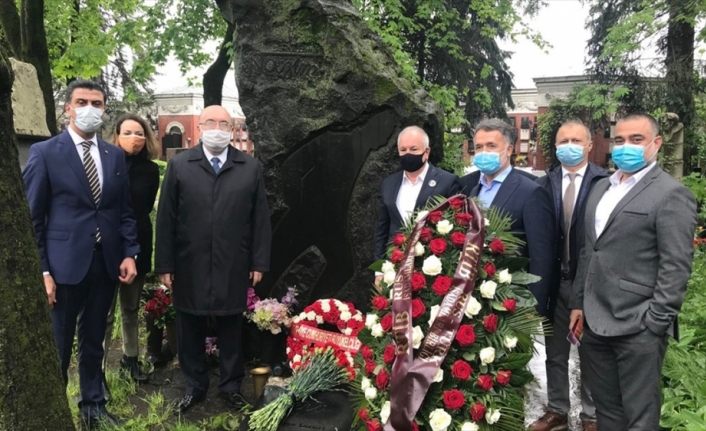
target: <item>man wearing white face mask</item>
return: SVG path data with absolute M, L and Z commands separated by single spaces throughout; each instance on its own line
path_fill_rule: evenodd
M 132 283 L 137 273 L 135 259 L 139 251 L 135 221 L 130 204 L 128 172 L 122 150 L 99 139 L 96 134 L 102 124 L 102 116 L 105 103 L 105 91 L 95 82 L 78 80 L 68 85 L 65 110 L 70 120 L 69 128 L 57 136 L 32 146 L 23 177 L 40 256 L 45 290 L 51 307 L 52 326 L 65 382 L 71 357 L 75 331 L 78 322 L 78 364 L 81 392 L 80 410 L 84 428 L 93 429 L 101 423 L 115 424 L 116 420 L 105 409 L 102 366 L 104 336 L 108 311 L 113 299 L 117 281 L 126 284 Z
M 241 347 L 242 322 L 248 286 L 259 284 L 264 272 L 269 270 L 271 238 L 270 214 L 266 197 L 262 168 L 258 161 L 231 146 L 232 122 L 230 115 L 223 107 L 215 105 L 204 108 L 199 120 L 201 144 L 174 157 L 170 162 L 162 185 L 157 215 L 155 270 L 163 284 L 172 289 L 176 316 L 179 362 L 187 382 L 186 393 L 176 406 L 181 414 L 205 399 L 209 384 L 204 347 L 208 320 L 215 321 L 219 347 L 220 377 L 219 392 L 226 401 L 236 407 L 245 404 L 239 390 L 244 374 Z

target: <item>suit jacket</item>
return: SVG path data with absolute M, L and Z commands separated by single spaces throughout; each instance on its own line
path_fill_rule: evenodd
M 480 179 L 481 172 L 477 170 L 460 178 L 459 181 L 462 189 L 462 193 L 468 196 L 479 183 Z M 537 176 L 533 175 L 533 174 L 523 170 L 512 168 L 515 172 L 531 179 L 532 180 L 536 180 Z
M 554 283 L 556 255 L 556 244 L 554 213 L 549 194 L 538 184 L 528 176 L 521 173 L 516 169 L 512 169 L 500 187 L 491 205 L 501 210 L 512 218 L 511 232 L 527 244 L 520 250 L 522 255 L 529 259 L 528 272 L 542 277 L 540 281 L 529 286 L 538 303 L 537 310 L 541 315 L 548 315 L 551 308 L 550 299 Z M 478 182 L 467 195 L 474 197 L 478 195 L 480 187 Z M 468 178 L 472 173 L 462 178 L 461 182 L 467 185 L 471 182 Z
M 374 242 L 375 259 L 380 259 L 384 257 L 387 245 L 391 236 L 401 228 L 403 222 L 396 205 L 397 196 L 402 183 L 403 171 L 398 171 L 388 176 L 382 181 L 380 195 L 378 200 L 377 219 Z M 460 192 L 460 187 L 457 176 L 434 166 L 429 162 L 428 171 L 416 202 L 415 209 L 423 208 L 431 196 L 439 196 L 448 197 Z
M 95 242 L 96 227 L 100 228 L 102 249 L 107 272 L 113 279 L 117 280 L 120 262 L 139 253 L 139 246 L 136 240 L 136 224 L 130 204 L 128 173 L 124 155 L 122 150 L 99 139 L 98 148 L 102 164 L 103 182 L 99 205 L 95 204 L 82 161 L 68 132 L 64 131 L 55 137 L 31 146 L 27 163 L 23 172 L 23 178 L 40 257 L 42 270 L 50 272 L 57 284 L 77 284 L 84 279 L 91 264 Z
M 228 148 L 227 158 L 216 175 L 200 144 L 189 150 L 182 152 L 170 161 L 162 184 L 158 207 L 155 259 L 155 273 L 174 273 L 173 295 L 175 307 L 181 311 L 196 315 L 234 315 L 245 311 L 250 271 L 267 272 L 270 265 L 271 234 L 270 213 L 266 196 L 262 166 L 256 159 L 232 147 Z
M 596 237 L 594 225 L 597 205 L 610 186 L 609 178 L 601 179 L 589 193 L 585 215 L 585 243 L 582 249 L 573 286 L 575 303 L 569 304 L 571 308 L 583 308 L 586 322 L 594 333 L 604 336 L 619 336 L 637 333 L 647 328 L 657 335 L 668 333 L 676 335 L 673 325 L 684 298 L 687 281 L 690 275 L 693 250 L 693 237 L 696 224 L 696 204 L 692 193 L 656 165 L 621 199 L 610 215 L 601 236 Z

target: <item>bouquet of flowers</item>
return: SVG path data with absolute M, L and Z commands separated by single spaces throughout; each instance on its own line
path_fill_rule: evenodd
M 144 309 L 145 313 L 153 318 L 156 326 L 159 328 L 165 328 L 167 324 L 175 320 L 176 314 L 172 302 L 171 291 L 163 285 L 161 285 L 150 291 L 149 296 L 145 302 Z
M 525 285 L 538 281 L 537 277 L 522 271 L 527 260 L 518 256 L 518 248 L 523 243 L 509 233 L 511 220 L 492 208 L 484 215 L 461 195 L 436 203 L 428 210 L 419 212 L 414 220 L 393 237 L 384 261 L 378 263 L 373 269 L 383 272 L 382 287 L 371 297 L 372 312 L 366 316 L 365 329 L 358 335 L 361 342 L 359 365 L 361 371 L 356 383 L 358 403 L 355 430 L 381 430 L 393 415 L 405 411 L 401 404 L 408 406 L 416 403 L 405 429 L 441 431 L 523 430 L 523 386 L 533 378 L 526 366 L 532 356 L 532 336 L 540 331 L 542 319 L 535 312 L 536 301 Z M 409 369 L 426 378 L 425 394 L 417 389 L 418 380 L 411 378 L 412 399 L 394 395 L 400 384 L 395 387 L 394 380 L 405 381 L 396 361 L 411 361 Z M 411 301 L 410 314 L 397 312 L 393 318 L 393 292 L 396 299 Z M 466 278 L 469 289 L 460 294 L 459 274 L 472 274 Z M 470 244 L 474 228 L 478 231 L 477 245 Z M 466 259 L 469 249 L 474 259 Z M 455 325 L 448 324 L 452 318 L 457 319 Z M 424 362 L 436 357 L 437 363 Z M 412 344 L 400 346 L 398 340 Z M 428 344 L 437 347 L 427 351 Z M 442 320 L 431 328 L 436 319 Z
M 286 294 L 279 300 L 272 298 L 260 299 L 253 288 L 248 289 L 247 309 L 249 310 L 244 315 L 262 331 L 268 331 L 275 335 L 281 333 L 283 327 L 289 327 L 291 322 L 291 314 L 292 310 L 297 303 L 296 297 L 297 293 L 295 287 L 289 287 Z

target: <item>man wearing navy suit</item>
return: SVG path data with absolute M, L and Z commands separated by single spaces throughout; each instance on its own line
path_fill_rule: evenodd
M 386 177 L 382 182 L 377 214 L 378 218 L 376 228 L 374 250 L 376 260 L 384 257 L 387 245 L 392 235 L 399 230 L 414 211 L 424 207 L 430 197 L 438 195 L 448 197 L 458 192 L 460 188 L 457 176 L 434 166 L 428 162 L 430 152 L 429 137 L 423 129 L 417 126 L 409 126 L 402 130 L 398 136 L 397 145 L 402 170 Z M 377 276 L 376 283 L 380 280 L 381 276 Z
M 53 330 L 65 383 L 71 356 L 75 330 L 78 322 L 78 365 L 81 394 L 80 409 L 84 426 L 91 429 L 103 423 L 115 424 L 116 420 L 105 409 L 102 364 L 106 318 L 118 281 L 129 285 L 136 275 L 135 257 L 139 251 L 136 235 L 136 223 L 130 207 L 127 168 L 122 150 L 97 138 L 95 132 L 101 127 L 106 93 L 97 83 L 78 80 L 68 85 L 65 110 L 70 120 L 69 128 L 57 136 L 31 146 L 23 177 L 39 252 L 45 288 L 51 310 Z
M 512 218 L 511 231 L 527 243 L 520 251 L 529 261 L 528 271 L 541 277 L 540 281 L 528 286 L 538 301 L 537 309 L 540 314 L 548 316 L 549 310 L 550 291 L 555 263 L 555 238 L 554 215 L 549 195 L 543 188 L 526 175 L 521 174 L 510 165 L 510 157 L 513 151 L 514 129 L 507 123 L 499 119 L 482 120 L 476 127 L 473 140 L 475 149 L 474 164 L 481 171 L 479 183 L 473 183 L 474 174 L 466 175 L 460 179 L 464 194 L 478 198 L 484 208 L 497 207 Z

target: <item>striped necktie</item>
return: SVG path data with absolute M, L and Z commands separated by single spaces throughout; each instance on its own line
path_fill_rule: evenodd
M 101 189 L 97 169 L 93 158 L 90 153 L 90 149 L 93 144 L 91 141 L 86 141 L 81 143 L 84 150 L 83 153 L 83 163 L 94 202 L 98 207 L 101 197 Z M 100 231 L 97 226 L 96 233 L 96 241 L 98 244 L 101 240 L 101 236 Z

